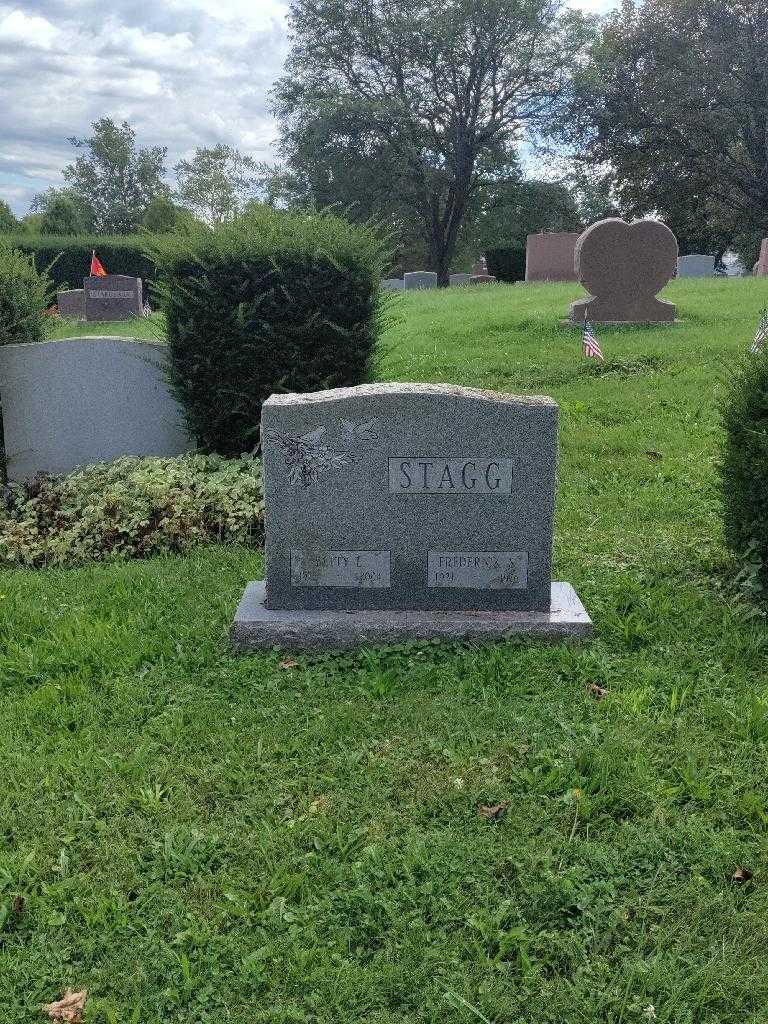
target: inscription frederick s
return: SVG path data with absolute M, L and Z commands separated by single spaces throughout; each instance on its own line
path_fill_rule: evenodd
M 482 494 L 504 496 L 511 492 L 514 476 L 514 459 L 501 457 L 491 459 L 478 457 L 451 459 L 420 457 L 398 457 L 389 459 L 389 493 L 434 494 Z

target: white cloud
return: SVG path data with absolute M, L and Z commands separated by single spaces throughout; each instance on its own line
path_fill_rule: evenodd
M 25 213 L 33 195 L 51 185 L 61 184 L 60 170 L 74 158 L 67 138 L 88 136 L 91 123 L 104 115 L 132 123 L 140 145 L 168 146 L 168 168 L 198 147 L 226 142 L 259 159 L 273 158 L 277 130 L 270 116 L 268 92 L 281 71 L 287 45 L 284 21 L 288 0 L 113 0 L 106 6 L 102 0 L 20 0 L 0 0 L 0 198 L 8 200 L 19 215 Z M 600 12 L 614 5 L 615 0 L 567 0 L 575 7 Z

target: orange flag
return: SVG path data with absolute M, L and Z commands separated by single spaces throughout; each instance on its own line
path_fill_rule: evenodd
M 92 253 L 92 257 L 90 271 L 90 276 L 107 276 L 107 272 L 93 250 Z

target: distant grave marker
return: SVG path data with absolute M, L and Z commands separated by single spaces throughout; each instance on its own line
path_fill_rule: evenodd
M 405 273 L 403 280 L 405 290 L 420 290 L 438 288 L 438 276 L 436 272 L 418 271 L 414 272 Z
M 143 316 L 142 279 L 121 275 L 109 274 L 105 276 L 93 276 L 84 280 L 85 303 L 85 317 L 87 321 L 110 322 L 123 321 Z
M 539 282 L 571 282 L 577 280 L 574 264 L 575 247 L 580 235 L 579 233 L 552 232 L 527 235 L 526 244 L 526 262 L 525 281 L 530 283 Z

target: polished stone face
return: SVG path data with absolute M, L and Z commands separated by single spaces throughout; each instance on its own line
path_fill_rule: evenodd
M 683 278 L 691 277 L 696 278 L 710 277 L 714 276 L 715 262 L 715 257 L 711 255 L 695 254 L 691 254 L 682 256 L 678 259 L 678 277 Z
M 127 276 L 110 274 L 106 276 L 86 278 L 84 282 L 85 302 L 85 316 L 87 321 L 108 322 L 129 320 L 143 315 L 142 286 L 141 279 Z
M 755 267 L 754 272 L 755 276 L 768 276 L 768 238 L 764 238 L 762 241 L 759 259 Z
M 519 397 L 444 385 L 380 384 L 300 395 L 271 396 L 262 409 L 262 435 L 266 513 L 267 607 L 271 609 L 502 610 L 545 610 L 550 607 L 552 542 L 558 449 L 558 406 L 547 397 Z
M 629 224 L 619 219 L 612 218 L 595 223 L 581 235 L 576 245 L 574 263 L 577 277 L 592 297 L 574 302 L 571 307 L 571 322 L 581 323 L 586 319 L 596 323 L 647 323 L 674 322 L 676 314 L 675 304 L 656 298 L 657 293 L 676 275 L 678 252 L 677 241 L 670 229 L 660 222 L 647 220 Z
M 59 314 L 62 318 L 76 320 L 82 320 L 85 316 L 85 296 L 83 288 L 62 291 L 57 293 L 57 303 Z

